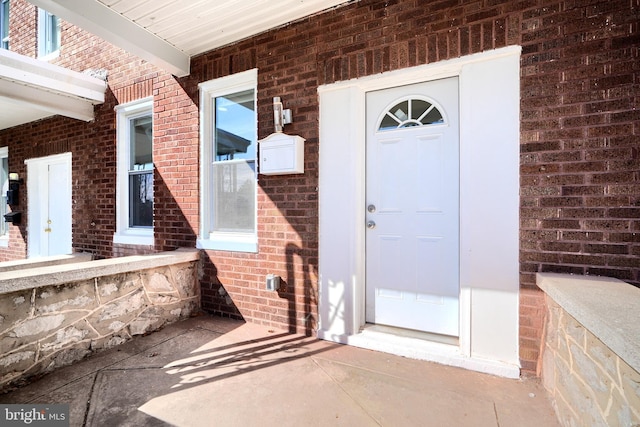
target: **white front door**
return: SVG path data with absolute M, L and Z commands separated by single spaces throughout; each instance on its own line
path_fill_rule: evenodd
M 71 191 L 71 153 L 27 160 L 28 212 L 28 256 L 31 258 L 35 257 L 68 254 L 72 253 L 72 214 Z
M 459 336 L 459 160 L 458 77 L 370 92 L 366 96 L 366 305 L 366 322 L 452 336 Z

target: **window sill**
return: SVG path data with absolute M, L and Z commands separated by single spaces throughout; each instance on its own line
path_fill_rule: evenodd
M 9 240 L 8 236 L 2 236 L 4 237 L 0 237 L 0 247 L 7 248 L 5 247 L 9 247 Z
M 113 243 L 118 244 L 138 245 L 145 246 L 154 246 L 154 237 L 152 231 L 148 232 L 138 232 L 128 231 L 123 233 L 114 233 Z
M 48 62 L 59 57 L 60 55 L 60 50 L 56 50 L 56 51 L 49 53 L 45 55 L 39 56 L 38 59 L 42 61 Z
M 207 239 L 199 238 L 196 243 L 196 248 L 199 249 L 211 250 L 232 251 L 237 252 L 258 253 L 257 237 L 253 235 L 248 236 L 230 235 L 212 235 Z

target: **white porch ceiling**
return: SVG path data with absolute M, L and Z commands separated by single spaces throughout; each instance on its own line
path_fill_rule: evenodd
M 28 0 L 33 4 L 110 42 L 180 77 L 188 75 L 190 57 L 243 39 L 281 25 L 353 0 Z
M 81 120 L 88 121 L 94 119 L 93 106 L 104 102 L 104 96 L 106 89 L 106 84 L 103 80 L 18 54 L 4 49 L 0 49 L 0 130 L 39 119 L 55 115 L 61 115 Z
M 28 0 L 33 4 L 50 12 L 65 20 L 179 77 L 190 74 L 190 60 L 192 56 L 235 42 L 313 14 L 356 0 Z M 0 49 L 0 130 L 57 114 L 82 120 L 93 120 L 93 105 L 104 102 L 105 83 L 97 79 L 40 61 Z

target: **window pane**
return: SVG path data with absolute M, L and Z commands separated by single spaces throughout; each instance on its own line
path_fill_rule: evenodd
M 432 104 L 423 100 L 417 99 L 413 99 L 411 105 L 411 119 L 420 120 L 425 113 L 432 105 Z
M 46 15 L 45 29 L 46 47 L 47 45 L 46 52 L 47 54 L 59 50 L 60 44 L 60 33 L 58 23 L 59 22 L 58 17 L 47 12 Z
M 214 208 L 213 231 L 240 232 L 248 232 L 253 233 L 255 228 L 255 209 L 256 192 L 255 161 L 228 162 L 213 163 L 213 188 Z
M 146 116 L 130 120 L 130 163 L 129 167 L 131 171 L 149 170 L 153 170 L 152 155 L 152 120 L 150 116 Z
M 0 35 L 1 43 L 0 47 L 7 49 L 9 48 L 9 0 L 1 0 L 2 2 L 0 8 Z
M 218 97 L 214 99 L 215 121 L 214 141 L 215 145 L 215 161 L 244 159 L 255 160 L 255 140 L 256 118 L 254 108 L 254 90 L 248 90 L 229 95 Z
M 431 124 L 437 124 L 444 123 L 444 120 L 442 115 L 438 109 L 434 108 L 426 114 L 423 120 L 422 119 L 422 123 L 426 125 Z
M 398 128 L 402 123 L 408 119 L 409 106 L 408 101 L 403 101 L 390 109 L 383 118 L 378 130 L 383 130 L 394 129 Z
M 129 180 L 129 193 L 130 199 L 129 208 L 129 227 L 151 227 L 153 224 L 153 172 L 147 172 L 145 173 L 138 173 L 130 175 Z
M 383 117 L 378 128 L 379 131 L 390 130 L 410 127 L 444 123 L 443 117 L 440 111 L 431 103 L 420 99 L 412 99 L 398 103 L 390 108 Z

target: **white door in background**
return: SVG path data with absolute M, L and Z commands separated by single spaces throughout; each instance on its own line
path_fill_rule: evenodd
M 459 336 L 459 162 L 458 77 L 444 79 L 370 92 L 366 96 L 366 303 L 366 322 L 452 336 Z
M 72 253 L 72 223 L 71 152 L 47 157 L 27 160 L 28 222 L 28 258 L 68 254 Z

